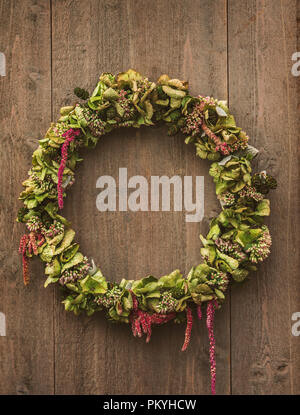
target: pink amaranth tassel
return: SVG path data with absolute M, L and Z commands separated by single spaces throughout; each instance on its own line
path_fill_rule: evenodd
M 138 301 L 135 295 L 131 289 L 130 292 L 132 297 L 133 305 L 133 310 L 136 311 L 138 310 Z
M 185 339 L 184 343 L 182 347 L 182 351 L 185 351 L 187 348 L 190 341 L 192 327 L 193 321 L 192 312 L 190 307 L 186 307 L 186 311 L 187 323 L 185 334 Z
M 29 275 L 28 256 L 34 255 L 38 255 L 38 246 L 40 246 L 40 242 L 45 242 L 44 241 L 44 237 L 40 234 L 36 234 L 38 233 L 34 231 L 29 233 L 29 235 L 25 234 L 22 236 L 20 241 L 19 248 L 19 253 L 22 254 L 23 277 L 24 283 L 26 285 L 28 284 L 30 279 Z M 40 241 L 38 244 L 37 240 Z
M 222 142 L 221 141 L 207 126 L 203 120 L 202 124 L 202 128 L 204 132 L 217 146 L 221 145 Z
M 163 324 L 167 322 L 176 317 L 176 312 L 165 314 L 161 314 L 155 313 L 151 314 L 138 308 L 138 301 L 134 293 L 130 290 L 133 302 L 133 309 L 130 315 L 130 319 L 132 330 L 134 336 L 142 337 L 142 333 L 146 334 L 146 342 L 148 343 L 150 340 L 152 331 L 151 326 L 153 324 L 160 325 L 158 324 Z
M 64 208 L 63 207 L 63 191 L 62 187 L 63 173 L 66 166 L 68 155 L 68 147 L 71 142 L 80 134 L 80 130 L 75 130 L 71 128 L 71 129 L 67 130 L 62 136 L 67 138 L 66 139 L 61 148 L 61 160 L 60 165 L 58 171 L 58 182 L 57 186 L 58 196 L 58 204 L 60 209 Z
M 30 277 L 29 276 L 28 263 L 28 259 L 26 255 L 26 251 L 27 245 L 29 241 L 29 238 L 27 234 L 24 234 L 21 238 L 19 248 L 19 253 L 22 254 L 22 259 L 23 277 L 24 285 L 28 285 Z
M 176 317 L 176 312 L 171 312 L 167 314 L 161 314 L 155 313 L 150 315 L 150 320 L 152 324 L 156 324 L 158 325 L 163 324 L 171 320 Z
M 213 133 L 211 129 L 207 126 L 204 120 L 205 119 L 202 119 L 201 126 L 202 129 L 205 134 L 215 143 L 216 147 L 216 151 L 220 151 L 223 155 L 228 155 L 229 153 L 226 142 L 222 142 L 220 138 Z M 203 112 L 205 106 L 207 101 L 202 101 L 200 105 L 199 106 L 199 112 Z
M 45 240 L 44 236 L 40 233 L 38 235 L 38 241 L 37 243 L 38 247 L 42 246 L 44 244 Z
M 30 242 L 34 255 L 38 255 L 38 250 L 35 237 L 35 233 L 34 232 L 30 232 L 29 234 L 29 238 Z
M 146 319 L 147 329 L 146 343 L 150 343 L 149 342 L 151 338 L 152 333 L 151 322 L 151 317 L 148 315 Z
M 140 323 L 136 318 L 135 323 L 135 334 L 136 332 L 135 336 L 137 335 L 138 337 L 142 337 L 142 332 L 140 324 Z
M 214 326 L 214 320 L 215 306 L 214 301 L 210 301 L 207 305 L 207 315 L 206 324 L 208 331 L 210 346 L 209 353 L 210 357 L 210 361 L 211 383 L 211 392 L 214 396 L 216 393 L 215 389 L 216 379 L 216 370 L 215 349 L 215 345 L 214 330 L 213 332 Z

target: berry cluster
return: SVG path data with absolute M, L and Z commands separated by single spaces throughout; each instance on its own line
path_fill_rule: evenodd
M 181 129 L 181 131 L 185 134 L 191 135 L 192 136 L 196 136 L 202 134 L 203 113 L 204 105 L 203 103 L 199 103 L 195 105 L 194 106 L 192 112 L 187 115 L 185 119 L 185 124 Z
M 213 271 L 208 274 L 207 279 L 208 279 L 206 283 L 207 285 L 212 286 L 219 289 L 224 292 L 226 291 L 229 281 L 227 274 L 221 271 Z
M 99 137 L 105 134 L 105 121 L 104 121 L 97 117 L 97 113 L 93 111 L 86 107 L 84 108 L 83 109 L 83 115 L 86 121 L 88 126 L 92 133 L 95 137 Z
M 241 198 L 249 198 L 254 200 L 257 202 L 263 200 L 264 196 L 259 192 L 257 192 L 256 188 L 252 186 L 247 185 L 238 193 Z
M 105 308 L 110 308 L 115 305 L 118 300 L 119 300 L 122 293 L 122 289 L 117 286 L 114 286 L 103 295 L 96 298 L 95 301 L 97 304 Z
M 42 228 L 42 223 L 39 217 L 37 216 L 31 216 L 26 223 L 26 226 L 30 232 L 34 232 L 37 231 Z
M 46 237 L 51 238 L 52 238 L 64 232 L 64 226 L 60 221 L 56 220 L 54 220 L 54 221 L 50 226 L 48 230 L 44 229 L 43 233 Z
M 261 236 L 247 249 L 246 250 L 247 253 L 251 253 L 249 258 L 252 263 L 257 263 L 262 261 L 267 258 L 270 253 L 270 248 L 272 243 L 270 234 L 268 229 L 267 226 L 262 226 L 263 232 Z
M 44 179 L 41 179 L 37 174 L 33 173 L 31 176 L 31 179 L 36 188 L 42 191 L 47 192 L 54 195 L 55 193 L 56 195 L 56 187 L 54 183 L 49 175 L 46 175 Z
M 225 192 L 220 195 L 218 195 L 218 199 L 225 205 L 223 206 L 232 206 L 235 202 L 235 198 L 234 194 L 228 191 L 226 192 Z
M 127 92 L 128 91 L 122 90 L 119 93 L 119 98 L 117 101 L 117 102 L 123 110 L 124 112 L 122 116 L 122 119 L 125 120 L 129 120 L 133 118 L 136 114 L 136 111 L 130 99 L 126 98 Z
M 81 263 L 77 265 L 70 269 L 65 270 L 62 274 L 59 280 L 60 284 L 64 285 L 71 282 L 76 282 L 76 281 L 84 278 L 88 273 L 90 266 L 89 262 L 87 257 L 84 257 Z
M 229 255 L 234 258 L 240 262 L 241 262 L 247 259 L 247 256 L 238 243 L 230 241 L 231 240 L 225 240 L 221 238 L 218 238 L 215 240 L 215 244 L 221 252 Z
M 158 303 L 157 309 L 160 314 L 164 314 L 176 311 L 176 307 L 178 303 L 178 301 L 174 298 L 170 292 L 166 291 L 167 292 L 163 292 L 160 298 L 159 305 Z
M 67 131 L 70 127 L 68 123 L 66 122 L 57 122 L 53 128 L 53 131 L 56 136 L 61 137 L 64 133 L 68 132 Z

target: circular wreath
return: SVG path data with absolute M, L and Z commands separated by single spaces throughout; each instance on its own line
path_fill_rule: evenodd
M 259 151 L 248 145 L 248 135 L 237 126 L 224 101 L 202 96 L 192 97 L 188 91 L 188 83 L 162 75 L 155 84 L 134 70 L 130 69 L 115 76 L 109 73 L 103 73 L 92 95 L 80 88 L 75 88 L 74 92 L 81 101 L 74 105 L 61 108 L 60 117 L 56 123 L 52 123 L 44 138 L 40 139 L 38 148 L 34 151 L 28 179 L 23 182 L 25 189 L 19 196 L 25 205 L 19 210 L 17 221 L 25 223 L 28 230 L 21 238 L 19 250 L 22 256 L 24 284 L 29 283 L 28 258 L 38 255 L 46 264 L 45 271 L 46 277 L 45 286 L 58 282 L 63 288 L 65 309 L 76 314 L 85 311 L 90 315 L 103 309 L 110 320 L 131 324 L 134 336 L 146 335 L 146 342 L 150 340 L 152 326 L 170 321 L 186 322 L 185 338 L 182 350 L 186 350 L 190 339 L 193 320 L 193 309 L 197 310 L 198 318 L 202 318 L 202 308 L 206 305 L 206 322 L 210 344 L 211 389 L 214 395 L 216 370 L 213 324 L 215 311 L 224 300 L 226 290 L 232 279 L 241 283 L 256 267 L 257 263 L 263 261 L 270 253 L 271 239 L 268 227 L 263 224 L 263 217 L 270 214 L 269 200 L 264 197 L 269 190 L 276 187 L 276 180 L 265 172 L 251 174 L 251 161 Z M 81 161 L 79 153 L 81 147 L 94 147 L 102 136 L 117 128 L 149 126 L 159 122 L 167 123 L 169 136 L 181 132 L 186 136 L 185 143 L 194 143 L 198 157 L 212 161 L 209 172 L 216 185 L 216 193 L 222 207 L 221 213 L 211 221 L 207 237 L 200 236 L 203 246 L 200 251 L 204 262 L 191 269 L 187 276 L 183 276 L 178 269 L 158 279 L 150 275 L 139 280 L 123 280 L 119 283 L 107 281 L 95 263 L 80 252 L 78 243 L 74 241 L 75 233 L 69 221 L 59 214 L 66 191 L 74 182 L 74 172 L 77 162 Z

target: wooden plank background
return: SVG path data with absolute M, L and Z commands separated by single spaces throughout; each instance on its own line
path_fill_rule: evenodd
M 32 283 L 26 288 L 22 285 L 21 264 L 16 248 L 23 228 L 13 220 L 21 203 L 16 199 L 28 170 L 37 139 L 42 137 L 51 121 L 56 119 L 61 105 L 74 103 L 73 88 L 78 85 L 91 91 L 102 71 L 118 72 L 132 67 L 154 80 L 162 73 L 190 81 L 191 92 L 227 99 L 238 123 L 249 133 L 251 140 L 261 151 L 256 165 L 257 169 L 267 169 L 279 179 L 279 189 L 271 195 L 272 215 L 268 220 L 273 238 L 273 253 L 246 284 L 231 287 L 226 303 L 216 317 L 217 363 L 217 394 L 300 394 L 300 339 L 291 335 L 292 313 L 300 311 L 299 254 L 299 209 L 297 143 L 299 79 L 291 75 L 292 55 L 298 49 L 296 0 L 85 0 L 0 0 L 0 51 L 6 55 L 7 75 L 0 78 L 0 108 L 1 118 L 0 163 L 1 172 L 0 223 L 0 312 L 6 313 L 7 335 L 0 338 L 0 394 L 206 394 L 210 393 L 207 333 L 203 323 L 195 322 L 191 344 L 187 353 L 180 352 L 185 327 L 171 324 L 155 329 L 150 344 L 133 338 L 127 325 L 110 325 L 101 314 L 89 318 L 64 312 L 57 287 L 43 288 L 43 266 L 38 260 L 31 264 Z M 164 129 L 155 127 L 136 131 L 114 132 L 100 141 L 95 151 L 84 153 L 85 162 L 78 168 L 75 186 L 70 190 L 65 210 L 66 216 L 71 219 L 84 252 L 94 258 L 109 279 L 119 281 L 123 277 L 136 279 L 149 274 L 160 276 L 177 268 L 185 272 L 200 259 L 198 234 L 206 231 L 209 219 L 219 211 L 211 179 L 208 175 L 208 163 L 195 158 L 193 147 L 186 146 L 180 136 L 168 137 Z M 98 212 L 95 205 L 97 191 L 95 184 L 98 177 L 105 174 L 117 176 L 119 167 L 127 167 L 129 177 L 133 175 L 201 175 L 205 176 L 205 216 L 201 224 L 185 223 L 184 212 Z

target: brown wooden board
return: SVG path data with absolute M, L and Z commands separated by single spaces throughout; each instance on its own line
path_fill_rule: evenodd
M 297 85 L 299 78 L 292 76 L 292 54 L 297 50 L 296 1 L 247 1 L 246 7 L 240 8 L 235 1 L 229 1 L 228 7 L 229 49 L 229 96 L 230 106 L 239 124 L 246 128 L 253 142 L 261 151 L 255 164 L 259 170 L 266 169 L 274 174 L 278 179 L 278 189 L 270 196 L 272 213 L 267 222 L 273 237 L 272 254 L 248 283 L 232 288 L 231 303 L 232 390 L 233 394 L 282 394 L 299 393 L 299 371 L 300 367 L 299 354 L 300 347 L 299 338 L 292 336 L 291 329 L 292 324 L 291 317 L 300 305 L 299 254 L 299 172 L 297 148 L 299 131 L 298 127 L 299 111 L 297 107 Z
M 43 267 L 37 260 L 31 263 L 32 283 L 27 287 L 22 286 L 21 261 L 16 250 L 23 227 L 14 221 L 20 203 L 17 198 L 30 165 L 30 159 L 38 138 L 42 138 L 51 120 L 58 119 L 59 107 L 74 103 L 73 87 L 80 86 L 92 91 L 102 71 L 119 72 L 132 67 L 155 81 L 162 72 L 189 81 L 191 94 L 211 95 L 221 99 L 229 99 L 230 107 L 240 125 L 249 133 L 252 143 L 262 150 L 256 168 L 267 168 L 279 178 L 279 189 L 271 195 L 272 215 L 268 221 L 273 237 L 273 254 L 247 284 L 232 287 L 221 311 L 216 314 L 217 393 L 229 394 L 299 393 L 299 339 L 291 334 L 291 315 L 299 309 L 298 247 L 299 220 L 297 214 L 298 161 L 295 150 L 297 134 L 297 86 L 299 79 L 291 75 L 291 56 L 297 49 L 296 1 L 213 0 L 85 0 L 19 0 L 11 1 L 1 0 L 0 52 L 6 53 L 8 75 L 0 77 L 1 139 L 0 165 L 1 169 L 0 227 L 1 249 L 0 309 L 7 317 L 7 336 L 0 338 L 0 393 L 89 394 L 210 394 L 208 343 L 205 323 L 195 319 L 191 344 L 185 353 L 181 352 L 185 327 L 171 323 L 153 330 L 151 342 L 133 338 L 129 326 L 112 324 L 100 313 L 92 317 L 77 316 L 64 312 L 58 287 L 43 288 Z M 69 192 L 64 213 L 72 222 L 83 252 L 94 259 L 109 280 L 136 279 L 151 274 L 158 277 L 178 268 L 186 274 L 192 265 L 201 263 L 199 234 L 207 231 L 209 221 L 220 209 L 208 171 L 209 163 L 196 158 L 193 146 L 187 146 L 180 135 L 168 137 L 164 128 L 154 127 L 112 132 L 100 140 L 95 150 L 83 153 L 84 161 L 76 170 L 76 183 Z M 128 168 L 128 177 L 141 174 L 149 180 L 152 175 L 205 176 L 205 217 L 201 223 L 185 223 L 185 212 L 99 212 L 96 207 L 96 181 L 101 174 L 117 177 L 120 166 Z
M 37 139 L 43 136 L 51 120 L 51 77 L 50 70 L 51 56 L 50 33 L 50 11 L 49 2 L 41 1 L 0 1 L 0 50 L 6 55 L 6 77 L 0 77 L 0 105 L 1 123 L 0 156 L 0 187 L 1 191 L 0 206 L 0 228 L 1 236 L 0 265 L 0 311 L 6 315 L 6 337 L 0 337 L 0 394 L 54 393 L 54 356 L 53 293 L 45 290 L 40 276 L 43 275 L 43 265 L 37 261 L 31 264 L 32 283 L 26 289 L 23 284 L 20 258 L 17 251 L 22 230 L 15 220 L 20 205 L 18 194 L 22 189 L 21 183 L 25 179 L 31 163 L 31 155 L 37 145 Z

